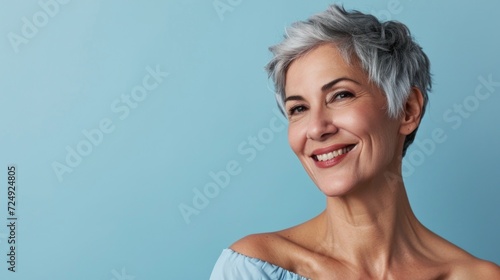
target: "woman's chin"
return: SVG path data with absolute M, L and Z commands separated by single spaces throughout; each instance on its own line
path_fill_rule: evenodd
M 317 183 L 317 185 L 321 192 L 322 192 L 328 197 L 336 197 L 348 195 L 350 193 L 355 189 L 356 185 L 351 183 L 343 182 L 330 183 L 332 182 L 328 183 Z

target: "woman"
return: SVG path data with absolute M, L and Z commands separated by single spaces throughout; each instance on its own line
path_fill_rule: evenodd
M 274 57 L 266 67 L 276 86 L 278 103 L 289 119 L 288 137 L 291 147 L 314 182 L 327 197 L 326 209 L 318 216 L 300 225 L 277 232 L 251 235 L 239 240 L 223 252 L 215 266 L 210 279 L 500 279 L 500 268 L 495 264 L 478 259 L 425 228 L 412 213 L 401 174 L 402 159 L 408 147 L 413 141 L 426 107 L 431 83 L 428 59 L 403 24 L 391 21 L 382 23 L 372 16 L 355 11 L 349 12 L 338 6 L 331 6 L 328 10 L 312 17 L 308 21 L 295 23 L 287 32 L 283 42 L 271 48 Z

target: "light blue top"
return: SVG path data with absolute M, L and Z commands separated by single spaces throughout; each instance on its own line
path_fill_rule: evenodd
M 295 273 L 257 258 L 252 258 L 241 254 L 230 249 L 224 249 L 221 254 L 215 265 L 211 275 L 210 280 L 288 280 L 307 280 L 307 279 Z

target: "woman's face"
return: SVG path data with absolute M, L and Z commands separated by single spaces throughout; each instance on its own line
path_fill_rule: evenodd
M 285 104 L 289 120 L 288 134 L 290 146 L 316 185 L 328 196 L 340 196 L 371 184 L 377 184 L 384 175 L 397 169 L 401 154 L 404 136 L 399 133 L 401 124 L 400 120 L 391 118 L 386 113 L 386 98 L 382 91 L 374 84 L 370 82 L 367 75 L 354 60 L 348 65 L 334 45 L 321 45 L 292 62 L 287 72 L 285 89 L 286 95 Z

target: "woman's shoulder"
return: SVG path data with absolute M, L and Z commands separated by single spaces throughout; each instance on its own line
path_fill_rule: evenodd
M 311 232 L 311 226 L 315 219 L 313 219 L 293 227 L 274 232 L 259 233 L 246 236 L 231 245 L 230 249 L 248 256 L 258 258 L 287 268 L 300 266 L 304 267 L 304 262 L 308 261 L 308 256 L 312 256 L 310 248 Z
M 307 279 L 303 275 L 310 275 L 310 271 L 307 268 L 307 254 L 301 251 L 301 247 L 293 242 L 280 232 L 268 232 L 248 235 L 232 244 L 229 249 L 252 260 L 263 262 L 258 265 L 263 264 L 268 270 L 274 274 L 279 275 L 271 279 Z
M 307 280 L 304 277 L 280 267 L 260 259 L 247 256 L 239 253 L 230 249 L 224 249 L 218 259 L 212 271 L 210 278 L 212 280 L 252 279 L 266 279 L 289 280 Z
M 310 243 L 311 235 L 306 228 L 301 225 L 291 228 L 276 232 L 253 234 L 245 237 L 232 244 L 230 249 L 250 257 L 259 259 L 282 269 L 292 275 L 300 277 L 296 279 L 323 279 L 328 278 L 343 279 L 347 272 L 346 268 L 342 263 L 317 253 L 314 247 L 314 243 Z
M 485 279 L 485 280 L 492 279 L 500 279 L 500 267 L 494 263 L 476 258 L 472 256 L 469 256 L 452 262 L 451 267 L 450 279 L 455 279 L 459 280 L 464 279 L 476 279 L 480 280 Z
M 314 218 L 296 226 L 279 231 L 253 234 L 246 236 L 232 244 L 229 248 L 234 251 L 252 258 L 256 258 L 284 269 L 300 275 L 316 275 L 319 261 L 318 256 L 315 252 L 313 243 L 311 243 L 314 233 Z
M 288 252 L 292 244 L 278 232 L 269 232 L 267 233 L 262 233 L 252 234 L 244 237 L 232 244 L 229 248 L 234 251 L 247 256 L 260 259 L 275 264 L 281 264 L 280 266 L 287 262 L 284 252 Z
M 477 258 L 465 250 L 440 236 L 432 232 L 432 238 L 428 238 L 428 251 L 427 251 L 429 259 L 434 261 L 432 267 L 439 267 L 443 270 L 447 271 L 446 275 L 447 275 L 446 279 L 479 279 L 500 279 L 500 267 L 494 263 Z
M 434 250 L 437 263 L 441 263 L 443 266 L 448 267 L 449 275 L 449 279 L 500 279 L 500 267 L 496 264 L 476 257 L 462 248 L 441 237 L 436 235 L 438 238 L 433 238 L 433 242 L 431 244 Z
M 283 258 L 278 258 L 288 255 L 281 252 L 279 243 L 285 244 L 277 234 L 271 233 L 262 233 L 260 234 L 253 234 L 240 239 L 228 248 L 223 250 L 215 265 L 210 279 L 240 279 L 244 276 L 244 279 L 261 279 L 300 280 L 305 280 L 306 278 L 293 271 L 283 262 Z

